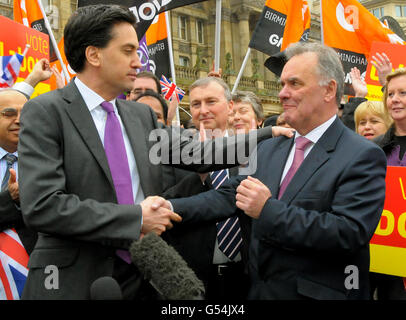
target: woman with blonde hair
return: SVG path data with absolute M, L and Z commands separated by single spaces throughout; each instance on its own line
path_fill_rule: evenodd
M 406 148 L 406 68 L 400 68 L 389 74 L 386 79 L 386 85 L 383 99 L 384 107 L 393 120 L 393 124 L 385 134 L 379 137 L 374 140 L 384 151 L 387 157 L 387 166 L 406 166 L 406 158 L 405 154 Z M 406 300 L 406 278 L 373 273 L 371 273 L 371 289 L 377 288 L 377 298 L 380 300 Z
M 391 125 L 393 121 L 389 115 L 386 111 L 384 105 L 381 101 L 365 101 L 360 104 L 356 109 L 354 115 L 355 125 L 355 129 L 357 133 L 363 136 L 369 140 L 371 140 L 383 134 L 388 130 Z

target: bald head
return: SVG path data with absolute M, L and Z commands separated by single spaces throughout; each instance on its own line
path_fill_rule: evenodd
M 7 151 L 12 153 L 16 151 L 17 149 L 19 135 L 20 123 L 20 114 L 22 109 L 24 105 L 27 102 L 27 98 L 21 93 L 15 90 L 8 89 L 0 91 L 0 147 Z

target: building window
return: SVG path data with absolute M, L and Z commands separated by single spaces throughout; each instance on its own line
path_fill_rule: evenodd
M 406 6 L 396 5 L 395 7 L 395 11 L 396 17 L 406 17 Z
M 198 20 L 196 21 L 196 25 L 197 39 L 198 43 L 203 44 L 204 42 L 204 22 L 202 20 Z
M 375 17 L 380 18 L 384 16 L 384 7 L 379 7 L 381 8 L 378 8 L 371 10 L 372 13 Z
M 179 16 L 179 37 L 184 40 L 188 40 L 188 36 L 187 32 L 188 26 L 188 18 L 185 16 Z
M 188 57 L 183 56 L 179 56 L 179 62 L 180 66 L 187 67 L 191 66 L 190 65 L 190 61 Z

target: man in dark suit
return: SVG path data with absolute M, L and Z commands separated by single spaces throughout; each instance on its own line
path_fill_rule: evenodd
M 13 228 L 16 232 L 28 254 L 33 250 L 37 237 L 35 232 L 25 227 L 19 205 L 19 191 L 17 179 L 17 171 L 18 155 L 17 148 L 19 136 L 20 122 L 20 114 L 23 107 L 27 100 L 25 95 L 13 89 L 9 89 L 0 91 L 0 161 L 1 177 L 2 185 L 0 193 L 0 232 Z
M 163 236 L 182 256 L 206 286 L 206 299 L 245 299 L 248 292 L 248 281 L 244 263 L 247 259 L 250 224 L 250 219 L 246 216 L 241 216 L 237 223 L 238 227 L 235 236 L 241 242 L 236 251 L 235 255 L 228 256 L 218 247 L 222 239 L 218 237 L 218 228 L 215 222 L 202 223 L 194 226 L 178 225 Z M 200 134 L 205 134 L 209 137 L 222 136 L 227 136 L 228 118 L 233 109 L 233 103 L 230 89 L 224 81 L 215 77 L 206 77 L 196 81 L 190 86 L 189 94 L 191 115 L 195 126 L 205 131 Z M 227 180 L 231 176 L 238 175 L 238 167 L 234 167 L 221 172 L 213 172 L 209 175 L 201 175 L 201 180 L 197 173 L 191 173 L 172 188 L 165 192 L 164 196 L 169 198 L 189 196 L 215 188 L 217 184 L 213 181 Z
M 64 88 L 43 94 L 27 103 L 22 112 L 19 148 L 20 157 L 19 168 L 22 179 L 20 183 L 20 201 L 25 222 L 39 233 L 38 241 L 30 257 L 28 278 L 22 297 L 28 299 L 88 299 L 91 284 L 100 277 L 111 276 L 118 281 L 125 299 L 141 298 L 137 289 L 140 277 L 139 272 L 129 259 L 127 249 L 132 242 L 150 231 L 160 234 L 172 226 L 172 221 L 180 221 L 179 216 L 167 210 L 150 208 L 155 198 L 149 196 L 160 195 L 164 190 L 164 176 L 161 163 L 151 162 L 150 149 L 156 144 L 148 138 L 152 130 L 159 128 L 154 113 L 148 106 L 115 98 L 121 93 L 132 89 L 137 69 L 141 66 L 137 53 L 138 41 L 135 29 L 135 16 L 127 9 L 112 5 L 99 5 L 79 8 L 70 18 L 64 30 L 65 52 L 68 62 L 77 73 L 77 77 Z M 202 164 L 196 164 L 192 168 L 200 168 Z
M 235 214 L 236 210 L 253 218 L 249 257 L 250 279 L 250 299 L 369 299 L 368 281 L 369 263 L 369 242 L 379 221 L 384 204 L 386 161 L 383 152 L 373 144 L 354 133 L 343 125 L 336 115 L 343 91 L 344 73 L 339 59 L 335 51 L 322 45 L 297 43 L 286 49 L 288 59 L 281 76 L 282 89 L 279 95 L 283 106 L 287 123 L 297 130 L 295 139 L 280 137 L 267 140 L 258 146 L 257 157 L 257 170 L 252 176 L 235 178 L 215 191 L 211 191 L 186 199 L 171 199 L 174 211 L 182 215 L 184 224 L 219 219 Z

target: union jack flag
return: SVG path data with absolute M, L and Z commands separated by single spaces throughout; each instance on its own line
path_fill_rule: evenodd
M 165 100 L 171 101 L 173 93 L 176 93 L 176 97 L 179 104 L 185 94 L 185 92 L 170 81 L 163 75 L 162 76 L 160 80 L 160 82 L 163 96 L 164 95 Z
M 0 232 L 0 300 L 20 300 L 27 276 L 28 272 L 27 266 L 29 257 L 21 242 L 17 233 L 13 228 Z
M 12 87 L 16 80 L 20 71 L 22 60 L 23 62 L 24 55 L 16 53 L 14 55 L 8 56 L 0 56 L 0 88 Z

